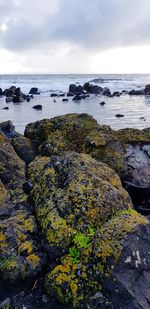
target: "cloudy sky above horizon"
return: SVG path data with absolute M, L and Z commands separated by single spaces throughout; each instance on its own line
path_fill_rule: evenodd
M 150 0 L 47 0 L 0 0 L 0 73 L 104 73 L 150 73 L 150 35 L 149 31 L 150 27 Z

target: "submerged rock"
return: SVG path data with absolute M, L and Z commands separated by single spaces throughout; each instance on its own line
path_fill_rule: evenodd
M 39 104 L 32 107 L 32 108 L 36 110 L 42 110 L 42 105 Z

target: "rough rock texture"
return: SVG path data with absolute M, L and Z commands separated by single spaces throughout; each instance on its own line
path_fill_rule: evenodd
M 45 285 L 48 293 L 55 295 L 63 302 L 68 303 L 72 303 L 77 308 L 89 308 L 89 299 L 97 293 L 102 292 L 99 301 L 102 305 L 96 308 L 111 308 L 134 309 L 138 308 L 149 309 L 149 273 L 150 269 L 149 262 L 150 257 L 149 252 L 150 243 L 148 238 L 150 231 L 150 225 L 146 219 L 132 210 L 128 210 L 120 213 L 109 221 L 100 229 L 95 230 L 93 234 L 88 236 L 89 243 L 84 247 L 82 242 L 76 244 L 80 252 L 80 256 L 76 262 L 71 254 L 62 257 L 61 263 L 54 268 L 49 274 L 46 279 Z M 140 289 L 140 284 L 142 284 L 142 292 Z M 85 307 L 86 301 L 88 305 Z
M 39 242 L 38 232 L 32 208 L 27 198 L 22 189 L 22 186 L 25 181 L 25 164 L 16 154 L 9 141 L 0 133 L 0 274 L 3 279 L 10 281 L 14 281 L 35 276 L 42 268 L 45 257 L 41 250 Z
M 40 154 L 48 156 L 53 155 L 58 155 L 64 151 L 71 150 L 79 152 L 83 152 L 89 154 L 94 158 L 98 160 L 106 163 L 113 168 L 120 174 L 122 173 L 123 165 L 125 156 L 124 155 L 124 150 L 121 144 L 116 136 L 116 133 L 107 126 L 100 126 L 93 117 L 86 114 L 71 114 L 67 115 L 53 118 L 50 120 L 46 119 L 38 122 L 27 125 L 25 131 L 25 135 L 36 143 L 38 150 Z
M 98 228 L 113 215 L 119 210 L 126 209 L 130 206 L 130 200 L 128 195 L 122 187 L 120 180 L 116 173 L 108 167 L 108 166 L 93 159 L 89 156 L 84 154 L 70 153 L 70 152 L 60 157 L 54 156 L 50 158 L 46 157 L 38 157 L 30 164 L 28 174 L 30 180 L 34 187 L 31 194 L 35 204 L 36 215 L 41 226 L 43 233 L 48 244 L 48 252 L 54 256 L 62 255 L 66 250 L 72 240 L 72 235 L 74 230 L 87 233 L 88 229 L 88 224 Z
M 34 146 L 30 139 L 29 139 L 18 133 L 17 133 L 13 139 L 12 140 L 12 144 L 16 152 L 20 158 L 28 164 L 29 163 L 35 158 L 35 151 Z

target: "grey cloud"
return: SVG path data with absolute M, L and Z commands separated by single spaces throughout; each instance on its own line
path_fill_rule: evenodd
M 1 46 L 11 50 L 29 50 L 34 48 L 38 48 L 42 50 L 44 44 L 52 45 L 58 42 L 63 45 L 62 42 L 72 42 L 78 46 L 84 48 L 89 49 L 103 50 L 117 47 L 133 45 L 150 44 L 150 36 L 149 32 L 150 26 L 150 0 L 144 0 L 77 0 L 25 0 L 0 0 L 0 22 L 6 18 L 8 21 L 8 29 L 5 33 L 0 35 Z

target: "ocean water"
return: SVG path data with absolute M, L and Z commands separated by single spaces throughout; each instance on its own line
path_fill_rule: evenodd
M 146 84 L 150 84 L 150 75 L 107 75 L 89 74 L 83 75 L 79 74 L 67 75 L 69 74 L 61 75 L 42 75 L 38 74 L 36 75 L 0 75 L 0 86 L 3 90 L 13 85 L 20 87 L 23 92 L 27 94 L 32 87 L 38 87 L 41 93 L 39 96 L 35 96 L 34 99 L 29 102 L 25 102 L 17 104 L 5 102 L 5 97 L 0 97 L 0 122 L 8 120 L 12 120 L 18 132 L 23 133 L 26 124 L 32 122 L 46 118 L 50 118 L 69 113 L 87 113 L 91 115 L 101 124 L 109 125 L 114 129 L 118 129 L 127 127 L 131 127 L 143 129 L 143 128 L 150 127 L 150 98 L 142 96 L 135 96 L 123 95 L 118 98 L 110 98 L 92 95 L 81 102 L 73 102 L 71 97 L 68 102 L 62 102 L 62 98 L 56 98 L 56 102 L 49 96 L 53 92 L 61 92 L 59 91 L 67 92 L 71 83 L 84 85 L 83 84 L 88 81 L 103 87 L 107 87 L 112 91 L 118 91 L 136 89 L 142 89 Z M 43 108 L 41 111 L 37 111 L 31 108 L 37 104 L 42 104 Z M 118 113 L 124 114 L 125 118 L 117 118 L 114 116 Z M 99 103 L 104 100 L 106 104 L 102 107 Z M 2 109 L 8 105 L 9 110 L 4 110 Z M 143 117 L 146 119 L 139 119 Z

